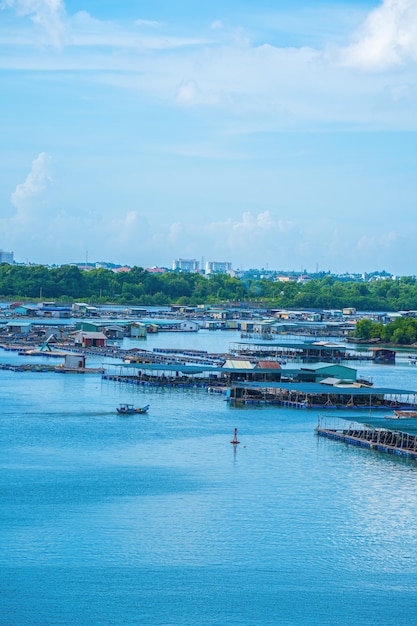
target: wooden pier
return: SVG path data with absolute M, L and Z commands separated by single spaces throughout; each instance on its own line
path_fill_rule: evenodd
M 384 428 L 373 427 L 367 424 L 362 424 L 339 419 L 330 426 L 329 422 L 319 418 L 319 423 L 315 430 L 317 435 L 350 444 L 386 453 L 409 458 L 417 460 L 417 436 L 406 432 L 396 431 Z

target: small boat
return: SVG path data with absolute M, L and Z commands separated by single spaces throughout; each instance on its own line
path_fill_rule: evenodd
M 373 382 L 367 379 L 363 378 L 358 378 L 356 382 L 360 384 L 363 387 L 371 387 L 373 386 Z
M 395 410 L 394 413 L 393 419 L 408 419 L 413 418 L 413 419 L 417 418 L 417 411 L 413 410 Z
M 134 405 L 128 404 L 122 404 L 116 409 L 118 414 L 125 415 L 140 414 L 144 414 L 148 412 L 150 404 L 143 407 L 135 407 Z

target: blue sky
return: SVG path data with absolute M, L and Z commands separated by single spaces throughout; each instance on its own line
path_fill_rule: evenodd
M 270 269 L 345 272 L 384 270 L 403 275 L 416 274 L 417 138 L 417 0 L 324 2 L 227 0 L 198 3 L 193 0 L 155 0 L 151 3 L 114 0 L 0 0 L 0 248 L 14 251 L 16 260 L 46 263 L 105 260 L 121 264 L 170 267 L 176 257 L 232 262 L 235 268 L 266 267 Z

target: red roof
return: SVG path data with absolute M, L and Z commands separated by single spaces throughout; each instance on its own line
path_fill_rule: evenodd
M 274 361 L 263 360 L 258 362 L 256 367 L 260 369 L 281 369 L 281 366 L 279 362 L 275 361 Z

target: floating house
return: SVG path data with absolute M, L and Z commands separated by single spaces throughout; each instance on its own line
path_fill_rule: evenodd
M 65 359 L 63 364 L 56 367 L 54 370 L 56 373 L 67 374 L 84 374 L 93 373 L 91 374 L 103 373 L 103 368 L 86 368 L 86 357 L 82 354 L 76 354 L 72 353 L 70 354 L 66 354 L 64 358 Z
M 380 409 L 415 408 L 417 403 L 417 392 L 405 389 L 381 388 L 372 387 L 371 383 L 358 381 L 356 369 L 339 364 L 319 363 L 308 365 L 301 368 L 282 368 L 278 362 L 266 361 L 258 363 L 242 360 L 228 360 L 222 365 L 192 364 L 172 359 L 172 363 L 141 362 L 118 364 L 108 364 L 103 378 L 124 383 L 159 386 L 204 386 L 225 391 L 228 402 L 246 404 L 269 404 L 298 408 L 319 408 Z
M 77 322 L 75 328 L 76 326 L 76 330 L 79 330 L 87 332 L 101 332 L 103 327 L 103 324 L 98 322 L 87 321 L 83 321 L 81 322 Z
M 90 305 L 86 303 L 73 303 L 71 308 L 73 316 L 90 317 L 95 317 L 99 316 L 100 310 L 96 307 Z
M 64 367 L 68 369 L 84 369 L 86 364 L 86 358 L 84 355 L 71 353 L 72 354 L 65 354 Z
M 364 349 L 360 352 L 356 351 L 353 353 L 347 351 L 348 347 L 340 343 L 336 343 L 327 341 L 272 341 L 267 343 L 245 342 L 236 342 L 231 344 L 230 349 L 233 354 L 251 356 L 257 357 L 262 356 L 271 356 L 285 360 L 300 360 L 308 362 L 326 361 L 327 362 L 339 362 L 347 360 L 366 360 L 378 362 L 395 363 L 395 351 L 390 349 L 378 347 Z
M 35 317 L 37 316 L 38 312 L 38 308 L 34 306 L 19 304 L 15 305 L 10 307 L 11 312 L 14 316 Z
M 167 375 L 174 378 L 181 374 L 204 379 L 215 378 L 222 382 L 225 386 L 237 383 L 244 385 L 253 382 L 318 382 L 335 381 L 340 384 L 344 383 L 351 384 L 356 381 L 356 370 L 349 367 L 324 363 L 315 364 L 311 366 L 300 368 L 282 368 L 279 362 L 269 360 L 254 362 L 248 360 L 228 359 L 221 365 L 215 365 L 187 363 L 187 357 L 183 356 L 180 361 L 179 357 L 173 358 L 172 363 L 149 362 L 149 358 L 145 361 L 119 364 L 109 364 L 108 368 L 119 372 L 121 376 L 145 377 L 158 382 L 161 376 L 165 379 Z
M 161 320 L 143 321 L 146 325 L 149 332 L 167 332 L 171 331 L 192 332 L 196 332 L 200 329 L 200 325 L 196 321 L 177 319 L 173 319 L 165 320 Z
M 31 333 L 33 330 L 33 323 L 25 321 L 14 320 L 6 324 L 7 332 L 13 334 L 22 335 Z
M 323 341 L 308 342 L 294 341 L 274 341 L 267 344 L 263 343 L 249 342 L 240 342 L 232 343 L 230 348 L 232 353 L 241 355 L 260 356 L 271 356 L 283 358 L 297 358 L 306 361 L 333 361 L 337 362 L 351 356 L 346 353 L 347 348 L 342 344 Z
M 386 348 L 375 347 L 370 349 L 370 350 L 373 355 L 373 361 L 381 363 L 391 363 L 391 364 L 395 363 L 396 353 L 395 351 L 390 349 Z
M 125 335 L 125 331 L 124 327 L 119 326 L 115 325 L 116 326 L 105 326 L 103 330 L 104 333 L 107 338 L 110 339 L 119 341 L 123 340 L 123 339 Z
M 88 332 L 80 330 L 73 335 L 75 345 L 79 345 L 83 347 L 105 347 L 107 339 L 106 335 L 102 332 Z
M 72 310 L 70 306 L 58 306 L 54 303 L 42 303 L 38 306 L 37 313 L 38 317 L 53 318 L 70 318 L 71 316 Z
M 322 382 L 328 381 L 327 384 L 331 384 L 329 381 L 338 381 L 339 383 L 343 381 L 351 383 L 357 380 L 357 370 L 351 367 L 338 364 L 331 364 L 324 362 L 319 362 L 304 365 L 298 370 L 297 379 L 303 382 Z
M 322 383 L 282 382 L 257 382 L 236 384 L 229 387 L 227 391 L 228 400 L 233 403 L 250 404 L 271 404 L 288 407 L 299 408 L 330 409 L 358 409 L 367 410 L 405 408 L 414 408 L 417 403 L 417 392 L 411 390 L 387 388 L 364 387 L 353 384 L 338 384 L 330 385 L 323 382 Z
M 147 334 L 147 329 L 146 324 L 136 322 L 129 325 L 129 331 L 128 331 L 131 338 L 146 338 Z

